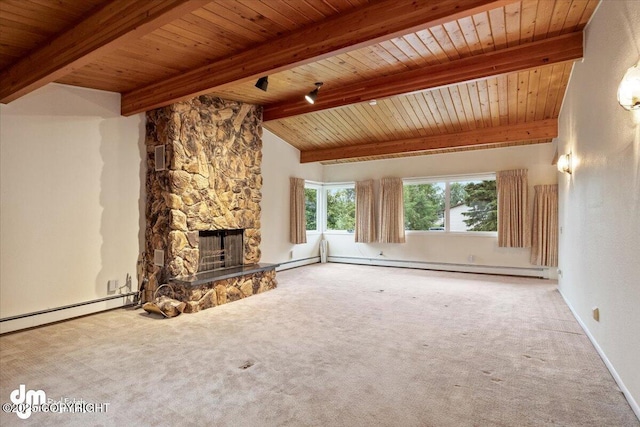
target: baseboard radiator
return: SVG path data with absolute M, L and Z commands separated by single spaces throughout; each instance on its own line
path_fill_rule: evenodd
M 0 318 L 0 334 L 17 331 L 42 325 L 66 320 L 111 309 L 134 305 L 136 302 L 137 292 L 128 292 L 130 293 L 119 294 L 93 300 L 81 302 L 64 306 L 58 307 L 2 318 Z
M 529 268 L 523 267 L 490 266 L 486 265 L 470 264 L 442 263 L 419 261 L 398 260 L 374 258 L 335 256 L 328 256 L 328 262 L 379 266 L 413 268 L 418 269 L 473 273 L 490 274 L 520 276 L 542 278 L 549 279 L 549 268 L 541 267 L 533 267 Z
M 320 256 L 314 256 L 310 257 L 292 260 L 284 262 L 279 262 L 278 268 L 277 266 L 275 271 L 280 271 L 298 267 L 306 265 L 318 263 L 321 261 Z

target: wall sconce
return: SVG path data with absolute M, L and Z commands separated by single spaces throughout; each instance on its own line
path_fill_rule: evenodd
M 319 89 L 323 84 L 323 82 L 316 82 L 315 84 L 316 88 L 305 96 L 306 101 L 310 103 L 310 104 L 314 104 L 316 99 L 318 95 Z
M 627 110 L 640 110 L 640 61 L 627 70 L 621 81 L 618 89 L 617 98 L 620 105 Z
M 573 154 L 569 153 L 568 154 L 560 155 L 558 158 L 557 163 L 557 167 L 558 171 L 570 174 L 572 174 L 572 155 Z

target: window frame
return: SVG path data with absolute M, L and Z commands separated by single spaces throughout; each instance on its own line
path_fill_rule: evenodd
M 448 235 L 457 236 L 466 236 L 497 237 L 497 231 L 450 231 L 450 191 L 451 183 L 460 182 L 491 180 L 496 181 L 496 172 L 491 172 L 487 173 L 439 176 L 427 177 L 403 178 L 403 187 L 407 185 L 415 185 L 441 183 L 445 183 L 445 209 L 444 214 L 445 226 L 445 230 L 405 230 L 405 233 L 412 234 Z
M 355 230 L 351 231 L 345 230 L 331 230 L 327 229 L 328 221 L 327 196 L 327 192 L 331 190 L 343 189 L 348 188 L 353 189 L 355 195 L 355 182 L 341 182 L 339 183 L 324 183 L 322 186 L 323 189 L 322 194 L 323 203 L 322 206 L 322 214 L 323 218 L 322 229 L 324 234 L 349 235 L 354 235 Z

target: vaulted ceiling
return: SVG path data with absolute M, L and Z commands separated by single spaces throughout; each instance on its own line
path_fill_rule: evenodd
M 131 115 L 205 93 L 264 106 L 264 126 L 301 151 L 301 162 L 340 162 L 547 142 L 557 135 L 557 119 L 574 61 L 583 57 L 583 30 L 599 0 L 377 0 L 19 0 L 1 0 L 0 5 L 0 102 L 8 103 L 50 82 L 112 91 L 122 93 L 122 114 Z M 315 105 L 308 104 L 302 97 L 314 88 L 314 82 L 324 82 Z M 270 76 L 266 93 L 253 85 L 259 77 Z

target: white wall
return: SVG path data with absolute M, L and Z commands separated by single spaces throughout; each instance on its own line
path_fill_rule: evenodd
M 142 244 L 144 229 L 143 158 L 144 114 L 125 118 L 120 116 L 120 95 L 111 93 L 52 84 L 7 105 L 0 105 L 0 153 L 1 165 L 0 194 L 1 201 L 0 214 L 1 249 L 0 268 L 0 317 L 4 318 L 96 299 L 108 296 L 107 283 L 109 279 L 118 279 L 123 286 L 127 272 L 133 277 L 133 291 L 137 290 L 136 263 Z M 8 328 L 3 322 L 2 332 Z
M 263 142 L 262 174 L 263 180 L 261 211 L 261 228 L 262 240 L 261 245 L 262 257 L 261 262 L 270 263 L 291 263 L 288 265 L 296 265 L 295 261 L 319 256 L 319 244 L 322 235 L 308 233 L 306 244 L 295 245 L 289 242 L 289 177 L 296 177 L 314 181 L 322 181 L 323 166 L 319 164 L 299 164 L 299 151 L 269 131 L 264 129 L 262 138 Z
M 533 196 L 533 185 L 555 183 L 557 179 L 555 169 L 551 164 L 554 151 L 551 143 L 542 144 L 463 152 L 343 164 L 327 165 L 324 169 L 324 182 L 358 181 L 371 178 L 376 179 L 384 177 L 426 177 L 485 173 L 518 168 L 528 168 L 531 205 Z M 425 232 L 407 232 L 406 244 L 371 244 L 355 243 L 353 235 L 324 233 L 329 243 L 329 257 L 348 257 L 373 259 L 375 263 L 393 260 L 414 261 L 423 263 L 468 264 L 479 266 L 477 271 L 498 272 L 484 267 L 508 267 L 501 272 L 516 274 L 541 274 L 529 262 L 530 250 L 518 248 L 498 248 L 496 236 L 451 233 Z M 555 277 L 555 268 L 544 272 L 551 277 Z M 458 266 L 456 270 L 469 270 Z M 473 261 L 469 261 L 469 255 L 473 255 Z
M 640 54 L 640 1 L 602 1 L 587 28 L 584 61 L 575 65 L 561 112 L 559 147 L 561 153 L 572 152 L 578 163 L 572 175 L 562 175 L 559 180 L 560 200 L 560 267 L 563 273 L 559 283 L 561 292 L 619 378 L 635 406 L 636 414 L 640 417 L 637 404 L 640 400 L 640 112 L 627 112 L 616 101 L 617 87 L 626 69 L 638 61 Z M 598 306 L 600 311 L 600 322 L 592 319 L 592 308 Z

